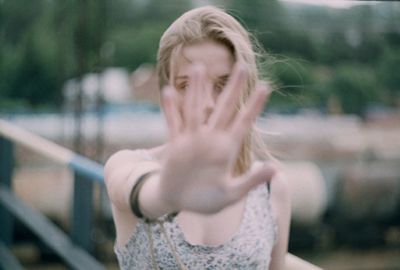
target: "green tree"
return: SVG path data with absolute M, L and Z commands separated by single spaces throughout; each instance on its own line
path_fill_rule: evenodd
M 57 91 L 57 87 L 53 71 L 44 63 L 44 59 L 38 51 L 38 48 L 31 42 L 27 42 L 22 58 L 15 73 L 10 89 L 13 90 L 8 93 L 8 97 L 14 99 L 27 101 L 32 106 L 37 106 L 45 104 L 54 104 L 59 102 L 60 98 L 59 94 Z
M 379 66 L 378 72 L 380 80 L 387 94 L 386 99 L 387 103 L 393 106 L 399 106 L 400 98 L 400 74 L 399 70 L 400 64 L 400 48 L 396 50 L 391 49 L 387 49 L 383 55 L 381 60 Z
M 271 106 L 279 109 L 280 110 L 288 110 L 290 111 L 309 106 L 316 106 L 318 101 L 318 93 L 316 93 L 314 88 L 315 80 L 310 63 L 304 60 L 289 57 L 286 59 L 274 62 L 270 70 L 272 79 L 275 85 L 276 92 L 271 99 Z
M 378 86 L 374 72 L 370 69 L 357 65 L 342 65 L 336 68 L 332 79 L 328 84 L 328 89 L 329 91 L 328 96 L 332 95 L 339 99 L 343 113 L 354 114 L 364 116 L 367 108 L 370 103 L 377 100 L 378 96 Z

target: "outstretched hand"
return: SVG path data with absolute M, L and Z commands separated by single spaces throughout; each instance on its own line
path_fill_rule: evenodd
M 169 86 L 163 89 L 163 105 L 170 136 L 167 146 L 166 157 L 162 166 L 159 187 L 159 197 L 173 211 L 187 210 L 207 214 L 212 214 L 239 200 L 256 185 L 270 180 L 275 172 L 274 168 L 267 164 L 256 170 L 252 170 L 240 176 L 236 176 L 232 173 L 244 139 L 262 108 L 269 93 L 267 86 L 262 84 L 258 85 L 240 111 L 236 109 L 241 93 L 246 86 L 246 74 L 243 67 L 237 64 L 234 69 L 224 89 L 216 101 L 215 107 L 210 115 L 204 112 L 204 102 L 203 98 L 205 91 L 213 91 L 205 85 L 205 69 L 201 66 L 194 66 L 190 72 L 188 88 L 181 98 L 175 89 Z

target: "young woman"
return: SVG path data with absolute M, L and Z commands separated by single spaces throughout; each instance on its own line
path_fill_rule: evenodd
M 254 120 L 262 109 L 269 92 L 268 87 L 259 81 L 255 52 L 247 32 L 234 18 L 222 10 L 214 7 L 203 7 L 189 11 L 176 20 L 166 31 L 161 38 L 158 54 L 158 68 L 162 106 L 170 135 L 167 144 L 152 149 L 126 150 L 115 153 L 107 162 L 105 168 L 106 184 L 111 201 L 116 230 L 116 240 L 115 249 L 121 269 L 282 269 L 287 249 L 290 214 L 290 205 L 288 191 L 282 175 L 272 161 L 256 161 L 254 155 Z

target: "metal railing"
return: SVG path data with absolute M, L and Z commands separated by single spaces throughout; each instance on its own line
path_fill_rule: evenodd
M 106 269 L 103 265 L 90 255 L 93 250 L 93 244 L 91 236 L 93 205 L 93 188 L 95 183 L 104 186 L 103 165 L 90 160 L 52 142 L 0 119 L 0 222 L 1 226 L 0 235 L 0 269 L 24 269 L 8 248 L 14 243 L 12 237 L 13 233 L 14 219 L 17 219 L 32 231 L 42 241 L 61 258 L 62 258 L 69 267 L 80 270 L 93 269 Z M 71 220 L 72 225 L 69 236 L 54 224 L 41 213 L 27 205 L 15 196 L 11 188 L 14 163 L 14 143 L 23 146 L 62 165 L 68 166 L 74 174 L 73 206 Z M 316 270 L 320 268 L 291 254 L 287 254 L 285 270 Z
M 93 205 L 93 191 L 95 183 L 104 185 L 103 176 L 103 166 L 54 143 L 0 119 L 0 222 L 1 226 L 0 235 L 0 268 L 7 269 L 23 269 L 19 263 L 8 249 L 13 243 L 13 233 L 15 218 L 29 229 L 70 267 L 74 269 L 105 269 L 105 267 L 90 254 L 93 250 L 93 243 L 91 236 Z M 74 175 L 73 206 L 71 218 L 71 226 L 69 236 L 42 214 L 25 203 L 15 195 L 11 188 L 12 184 L 14 164 L 14 144 L 21 145 L 35 152 L 71 169 Z

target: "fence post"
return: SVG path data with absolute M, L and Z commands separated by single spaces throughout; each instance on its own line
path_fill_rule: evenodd
M 5 138 L 0 136 L 0 183 L 1 185 L 11 189 L 13 169 L 14 165 L 14 151 L 13 143 Z M 13 241 L 13 232 L 14 218 L 4 207 L 0 205 L 0 222 L 1 226 L 0 235 L 0 239 L 3 243 L 7 245 L 11 245 Z
M 73 205 L 71 237 L 74 243 L 78 245 L 90 253 L 93 253 L 93 244 L 91 232 L 92 225 L 93 205 L 93 182 L 87 176 L 83 176 L 80 172 L 74 171 L 74 184 Z

